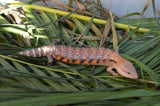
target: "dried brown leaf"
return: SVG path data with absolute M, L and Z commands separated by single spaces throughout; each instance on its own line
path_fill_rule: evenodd
M 146 5 L 145 6 L 142 11 L 142 14 L 145 12 L 152 0 L 148 0 Z
M 111 26 L 111 20 L 108 21 L 110 22 L 107 21 L 103 34 L 103 37 L 100 42 L 100 47 L 104 44 L 105 40 L 109 33 Z
M 75 1 L 78 6 L 80 10 L 81 11 L 82 11 L 86 10 L 85 6 L 76 0 L 77 1 Z

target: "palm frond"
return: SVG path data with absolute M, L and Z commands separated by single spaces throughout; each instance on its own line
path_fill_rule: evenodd
M 41 10 L 37 12 L 26 6 L 22 9 L 24 10 L 26 17 L 22 17 L 23 25 L 13 24 L 9 23 L 6 19 L 0 16 L 0 76 L 0 91 L 1 95 L 0 100 L 0 105 L 49 105 L 77 104 L 80 105 L 126 105 L 129 100 L 130 105 L 137 105 L 148 101 L 149 104 L 159 104 L 159 92 L 154 89 L 159 88 L 160 76 L 160 37 L 156 29 L 149 28 L 149 32 L 143 34 L 137 33 L 142 26 L 145 27 L 145 25 L 139 23 L 135 24 L 131 19 L 129 24 L 138 26 L 132 31 L 128 30 L 127 34 L 121 34 L 115 29 L 115 33 L 118 39 L 116 46 L 119 46 L 120 55 L 129 60 L 133 63 L 139 75 L 139 79 L 130 79 L 119 76 L 113 76 L 106 72 L 106 67 L 96 66 L 94 70 L 94 76 L 91 75 L 90 72 L 94 66 L 71 65 L 56 61 L 50 66 L 46 66 L 47 60 L 46 58 L 35 58 L 16 55 L 16 53 L 25 49 L 34 48 L 45 45 L 48 45 L 56 39 L 61 39 L 63 40 L 57 44 L 76 46 L 94 46 L 96 47 L 100 45 L 103 39 L 104 44 L 103 47 L 113 49 L 114 37 L 113 33 L 109 32 L 110 18 L 105 22 L 105 27 L 94 23 L 95 14 L 87 23 L 76 18 L 77 17 L 67 18 L 68 16 L 59 17 L 61 16 L 47 12 Z M 129 20 L 120 20 L 118 21 L 126 24 Z M 113 23 L 117 26 L 122 24 Z M 154 100 L 156 102 L 149 102 L 150 100 Z M 147 18 L 144 23 L 148 23 Z M 71 15 L 76 11 L 69 13 Z M 114 25 L 111 30 L 114 30 Z

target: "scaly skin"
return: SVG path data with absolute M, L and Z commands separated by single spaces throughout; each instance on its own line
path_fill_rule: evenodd
M 19 52 L 19 54 L 32 57 L 38 57 L 45 56 L 49 57 L 51 56 L 55 59 L 63 62 L 73 64 L 90 65 L 98 65 L 105 66 L 109 67 L 107 69 L 108 72 L 115 76 L 119 75 L 119 74 L 125 77 L 136 79 L 138 78 L 137 72 L 136 71 L 131 62 L 123 58 L 118 54 L 109 49 L 101 47 L 93 47 L 87 48 L 89 47 L 82 47 L 82 48 L 67 46 L 59 45 L 55 45 L 51 46 L 45 46 L 38 48 L 25 51 Z M 116 69 L 118 73 L 116 73 L 111 69 Z

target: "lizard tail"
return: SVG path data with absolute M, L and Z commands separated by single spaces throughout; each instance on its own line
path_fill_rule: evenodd
M 52 52 L 55 51 L 55 46 L 45 46 L 41 47 L 29 50 L 19 52 L 18 54 L 31 57 L 37 57 L 48 56 L 52 55 Z

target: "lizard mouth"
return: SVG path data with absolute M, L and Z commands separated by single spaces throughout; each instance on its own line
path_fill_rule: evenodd
M 138 75 L 134 75 L 133 79 L 138 79 Z
M 134 79 L 138 79 L 138 77 L 137 73 L 131 73 L 127 72 L 125 73 L 118 73 L 121 75 L 128 78 Z
M 128 78 L 137 79 L 138 79 L 138 76 L 131 76 Z

